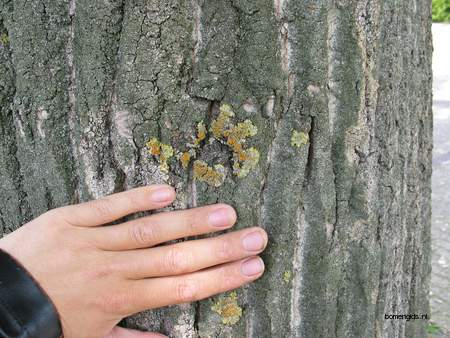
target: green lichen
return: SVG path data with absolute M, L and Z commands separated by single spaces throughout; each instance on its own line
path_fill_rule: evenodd
M 6 33 L 2 33 L 0 36 L 0 43 L 5 46 L 6 45 L 9 43 L 9 38 L 7 34 Z
M 222 185 L 225 179 L 225 175 L 226 171 L 223 165 L 219 164 L 214 165 L 214 168 L 208 166 L 206 162 L 199 160 L 195 160 L 193 166 L 193 175 L 194 179 L 201 181 L 213 186 L 218 187 Z
M 283 274 L 283 279 L 286 284 L 288 284 L 290 282 L 292 275 L 291 271 L 285 271 Z
M 222 323 L 225 325 L 233 325 L 237 323 L 240 319 L 242 315 L 242 308 L 238 305 L 237 300 L 237 295 L 235 291 L 233 291 L 227 296 L 223 296 L 210 308 L 214 311 L 220 315 L 222 319 Z
M 296 131 L 298 130 L 293 130 L 293 132 L 291 138 L 291 146 L 300 147 L 309 143 L 309 137 L 307 133 Z

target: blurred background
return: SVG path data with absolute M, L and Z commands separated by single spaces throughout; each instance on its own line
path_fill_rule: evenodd
M 432 185 L 432 208 L 433 212 L 432 221 L 432 269 L 430 302 L 431 308 L 431 321 L 428 327 L 429 337 L 450 337 L 450 0 L 433 0 L 433 41 L 434 45 L 433 64 L 433 94 L 434 128 L 433 170 Z

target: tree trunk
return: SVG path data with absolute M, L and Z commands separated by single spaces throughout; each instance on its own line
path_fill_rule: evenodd
M 427 313 L 430 270 L 430 185 L 432 134 L 431 89 L 431 5 L 429 0 L 266 0 L 182 1 L 0 0 L 0 38 L 0 233 L 5 234 L 48 209 L 147 184 L 166 182 L 175 186 L 179 195 L 173 208 L 195 207 L 220 201 L 234 205 L 239 215 L 238 228 L 259 224 L 269 233 L 270 243 L 264 255 L 267 270 L 262 279 L 247 287 L 202 302 L 150 311 L 125 320 L 124 325 L 185 337 L 424 337 L 426 320 L 385 320 L 385 314 Z

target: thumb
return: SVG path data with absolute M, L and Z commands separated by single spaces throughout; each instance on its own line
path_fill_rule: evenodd
M 104 338 L 169 338 L 163 334 L 147 332 L 143 332 L 135 330 L 123 328 L 118 326 L 117 326 L 113 328 L 113 330 Z

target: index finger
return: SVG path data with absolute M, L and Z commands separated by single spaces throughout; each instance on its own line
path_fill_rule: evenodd
M 137 212 L 161 208 L 170 204 L 174 199 L 176 194 L 173 188 L 167 185 L 152 185 L 143 187 L 136 188 L 126 191 L 105 196 L 98 199 L 75 205 L 71 205 L 56 209 L 66 221 L 73 225 L 86 227 L 102 225 L 116 220 L 127 215 Z

